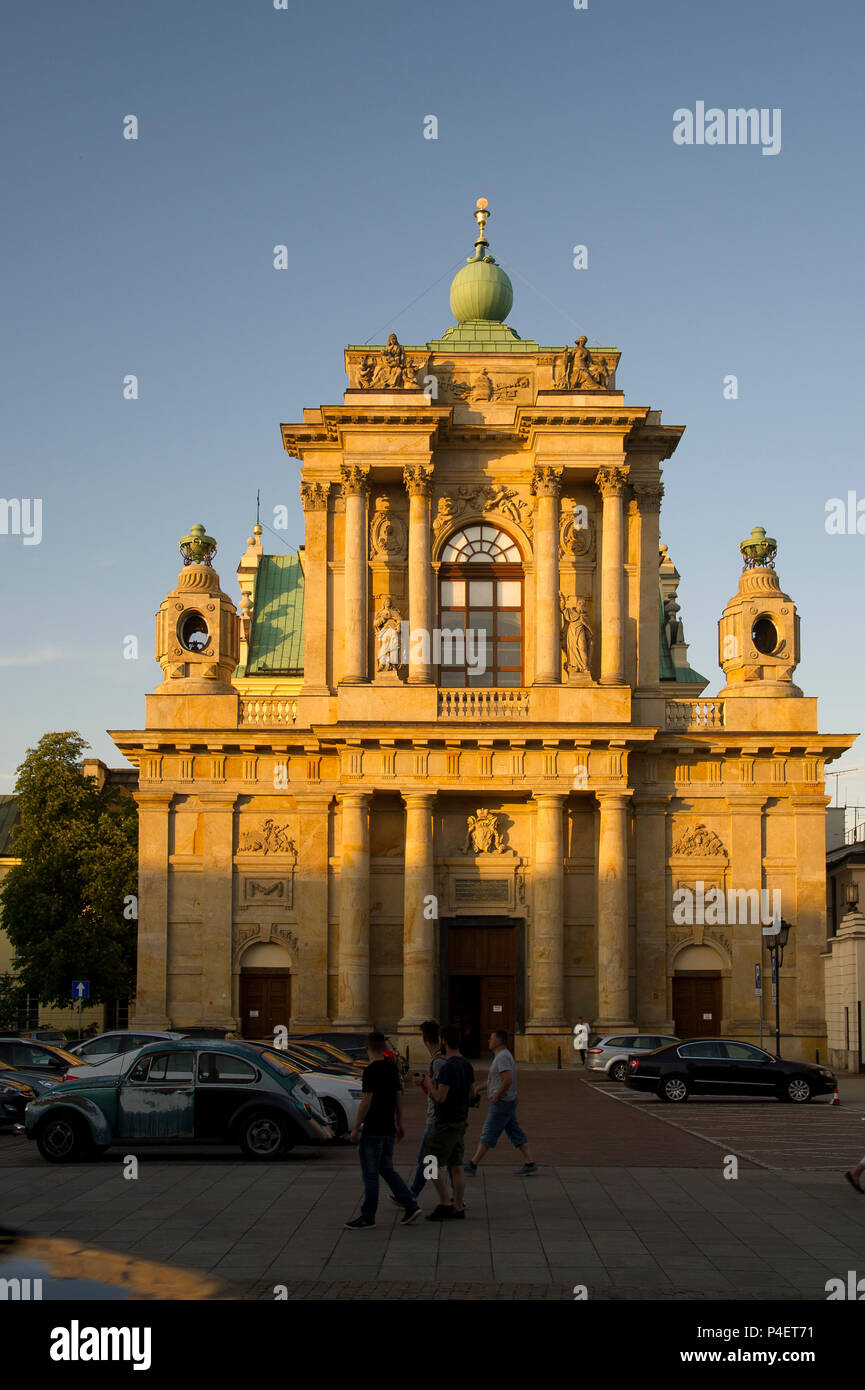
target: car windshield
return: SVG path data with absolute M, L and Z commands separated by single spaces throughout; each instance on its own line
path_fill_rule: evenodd
M 301 1070 L 298 1066 L 283 1054 L 268 1050 L 261 1054 L 262 1058 L 273 1066 L 275 1066 L 282 1071 L 290 1074 L 296 1076 L 300 1074 Z

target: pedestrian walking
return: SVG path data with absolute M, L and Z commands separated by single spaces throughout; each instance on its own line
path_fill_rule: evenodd
M 582 1064 L 585 1065 L 589 1034 L 589 1028 L 580 1015 L 574 1028 L 574 1040 L 573 1045 L 575 1050 L 579 1052 Z
M 400 1224 L 409 1225 L 420 1216 L 420 1206 L 393 1166 L 394 1141 L 404 1138 L 402 1118 L 402 1087 L 396 1064 L 383 1056 L 387 1040 L 381 1032 L 373 1031 L 367 1036 L 366 1045 L 369 1062 L 362 1075 L 362 1098 L 350 1139 L 357 1143 L 364 1188 L 364 1197 L 360 1216 L 345 1223 L 346 1229 L 357 1230 L 374 1228 L 381 1177 L 404 1209 Z
M 861 1194 L 865 1195 L 865 1190 L 861 1185 L 860 1178 L 865 1168 L 865 1156 L 851 1169 L 846 1171 L 844 1175 L 845 1179 Z
M 411 1195 L 417 1200 L 427 1180 L 425 1173 L 429 1135 L 435 1121 L 435 1104 L 429 1091 L 429 1080 L 435 1081 L 445 1060 L 445 1054 L 442 1049 L 440 1035 L 440 1025 L 434 1020 L 427 1020 L 421 1026 L 422 1039 L 429 1054 L 428 1069 L 424 1072 L 419 1071 L 412 1074 L 412 1081 L 423 1091 L 427 1098 L 427 1105 L 425 1125 L 418 1152 L 415 1175 L 410 1186 Z M 396 1198 L 391 1196 L 390 1201 L 397 1202 Z
M 445 1056 L 437 1077 L 428 1080 L 427 1086 L 434 1103 L 434 1122 L 426 1140 L 426 1156 L 436 1158 L 437 1174 L 432 1178 L 439 1200 L 435 1209 L 427 1215 L 426 1220 L 465 1219 L 464 1194 L 465 1187 L 464 1162 L 464 1138 L 467 1126 L 469 1106 L 475 1095 L 474 1071 L 470 1062 L 460 1054 L 460 1031 L 453 1025 L 442 1028 L 441 1041 Z M 449 1170 L 453 1191 L 452 1203 L 444 1171 Z
M 482 1129 L 479 1143 L 471 1160 L 464 1164 L 465 1174 L 473 1175 L 488 1150 L 495 1147 L 501 1134 L 505 1133 L 514 1147 L 522 1153 L 525 1162 L 516 1174 L 520 1176 L 533 1176 L 539 1171 L 528 1150 L 528 1140 L 517 1119 L 517 1105 L 516 1062 L 508 1046 L 508 1033 L 501 1028 L 490 1033 L 489 1045 L 494 1055 L 487 1078 L 487 1092 L 489 1107 Z

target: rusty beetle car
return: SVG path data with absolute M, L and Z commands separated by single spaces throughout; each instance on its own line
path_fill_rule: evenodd
M 293 1068 L 270 1046 L 239 1041 L 193 1039 L 148 1043 L 121 1074 L 77 1079 L 27 1105 L 24 1129 L 47 1161 L 61 1163 L 90 1158 L 119 1143 L 127 1149 L 142 1145 L 237 1144 L 248 1159 L 273 1160 L 298 1144 L 320 1144 L 334 1137 L 319 1100 Z

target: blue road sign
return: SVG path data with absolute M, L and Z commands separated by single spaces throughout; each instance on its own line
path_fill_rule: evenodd
M 761 967 L 760 963 L 755 963 L 755 994 L 760 995 L 762 994 L 762 980 Z
M 90 982 L 86 980 L 73 980 L 72 985 L 72 997 L 77 1000 L 89 999 L 90 986 Z

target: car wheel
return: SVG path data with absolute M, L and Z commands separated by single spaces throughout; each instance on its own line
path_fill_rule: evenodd
M 321 1102 L 328 1121 L 332 1127 L 337 1138 L 343 1137 L 348 1131 L 347 1117 L 341 1105 L 331 1098 L 326 1098 Z
M 287 1124 L 281 1117 L 271 1113 L 261 1112 L 247 1117 L 242 1124 L 239 1137 L 241 1150 L 247 1158 L 262 1161 L 272 1160 L 293 1147 L 293 1141 L 290 1137 Z
M 609 1075 L 615 1082 L 624 1082 L 626 1078 L 628 1069 L 628 1063 L 624 1060 L 619 1060 L 612 1064 L 609 1070 Z
M 658 1090 L 658 1096 L 662 1101 L 674 1103 L 681 1103 L 687 1100 L 689 1093 L 689 1089 L 684 1079 L 679 1076 L 671 1076 L 664 1079 L 660 1084 Z
M 804 1077 L 793 1077 L 782 1090 L 781 1095 L 782 1100 L 800 1104 L 810 1102 L 812 1091 L 809 1083 Z
M 60 1114 L 54 1117 L 50 1117 L 41 1125 L 36 1137 L 37 1146 L 41 1155 L 49 1162 L 60 1163 L 73 1162 L 91 1157 L 94 1151 L 94 1147 L 83 1122 L 73 1116 Z

